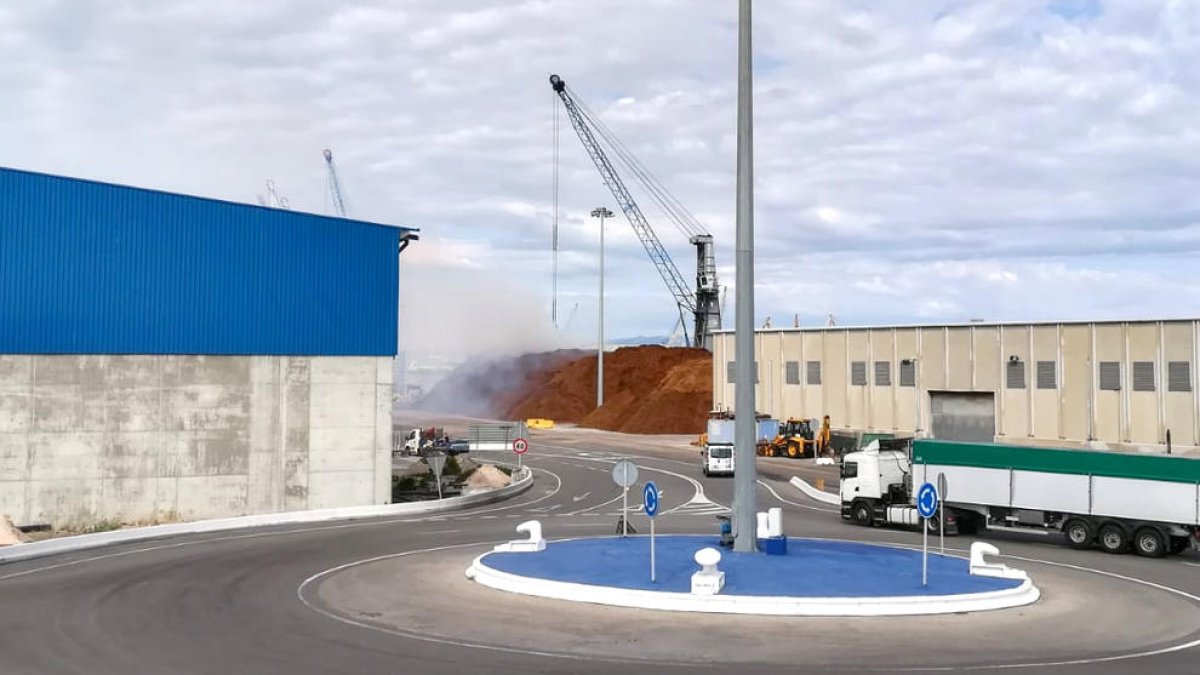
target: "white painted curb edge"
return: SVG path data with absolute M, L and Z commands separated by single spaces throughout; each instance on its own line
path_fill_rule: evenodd
M 531 487 L 533 479 L 531 471 L 525 470 L 524 475 L 511 485 L 493 490 L 439 500 L 394 504 L 359 506 L 253 515 L 133 528 L 58 538 L 33 543 L 17 544 L 0 548 L 0 563 L 11 562 L 117 544 L 171 536 L 246 528 L 392 516 L 418 515 L 456 510 L 496 502 L 522 493 Z
M 790 479 L 790 483 L 810 498 L 817 501 L 837 506 L 841 505 L 840 496 L 820 490 L 814 487 L 804 480 L 794 476 Z
M 730 595 L 703 596 L 686 593 L 638 590 L 555 581 L 516 575 L 493 569 L 482 563 L 486 553 L 475 559 L 466 572 L 467 577 L 485 586 L 513 593 L 554 599 L 633 608 L 691 612 L 791 616 L 836 616 L 849 617 L 927 615 L 996 610 L 1031 604 L 1040 598 L 1040 590 L 1028 579 L 1016 588 L 988 592 L 930 597 L 918 596 L 902 596 L 883 598 L 863 598 L 831 597 L 826 598 Z

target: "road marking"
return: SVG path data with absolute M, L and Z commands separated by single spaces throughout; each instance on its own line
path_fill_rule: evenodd
M 1181 562 L 1180 560 L 1181 564 L 1194 567 L 1200 567 L 1200 563 L 1194 563 L 1182 561 Z
M 572 497 L 572 503 L 577 503 L 588 497 L 592 493 L 589 491 L 578 496 Z
M 782 502 L 797 507 L 827 513 L 839 513 L 839 510 L 816 507 L 811 505 L 802 504 L 788 500 L 779 495 L 773 488 L 762 480 L 757 480 L 758 484 L 765 488 L 769 492 L 777 499 Z

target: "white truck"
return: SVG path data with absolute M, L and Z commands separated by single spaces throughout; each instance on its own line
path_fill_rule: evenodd
M 872 449 L 844 455 L 839 490 L 842 518 L 866 527 L 887 524 L 918 525 L 920 521 L 914 503 L 914 487 L 926 482 L 936 483 L 939 473 L 945 477 L 946 493 L 942 500 L 947 534 L 974 534 L 979 528 L 1062 534 L 1067 545 L 1081 550 L 1096 546 L 1111 554 L 1132 551 L 1153 558 L 1183 551 L 1200 541 L 1200 460 L 1162 455 L 1143 455 L 917 439 L 909 451 Z M 929 519 L 929 529 L 936 531 L 940 518 Z
M 726 418 L 713 418 L 708 420 L 705 445 L 701 452 L 702 473 L 706 476 L 721 475 L 734 475 L 735 420 Z M 756 442 L 761 443 L 778 435 L 779 421 L 772 419 L 758 419 L 756 427 Z

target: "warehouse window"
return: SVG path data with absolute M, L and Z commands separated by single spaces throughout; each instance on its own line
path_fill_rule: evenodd
M 915 387 L 915 368 L 916 364 L 914 360 L 910 359 L 905 359 L 900 362 L 899 373 L 899 385 L 902 387 Z
M 1133 362 L 1133 391 L 1140 391 L 1151 392 L 1155 391 L 1155 366 L 1154 362 L 1142 361 Z
M 1007 362 L 1006 375 L 1007 388 L 1012 389 L 1024 389 L 1026 386 L 1026 364 L 1022 361 L 1013 361 L 1011 360 Z
M 1120 362 L 1099 362 L 1099 386 L 1100 390 L 1117 391 L 1121 389 Z
M 810 385 L 821 385 L 821 362 L 817 361 L 807 361 L 807 383 Z
M 1037 389 L 1057 389 L 1057 370 L 1055 361 L 1037 361 Z
M 793 385 L 797 385 L 801 384 L 800 377 L 799 361 L 787 361 L 785 364 L 785 378 L 786 384 Z
M 1168 363 L 1168 391 L 1177 392 L 1192 392 L 1190 368 L 1190 363 L 1186 361 L 1174 361 Z
M 851 363 L 851 385 L 856 386 L 863 386 L 867 385 L 866 362 L 856 361 Z
M 884 361 L 876 361 L 874 365 L 875 375 L 875 386 L 891 386 L 891 375 L 890 362 Z
M 736 384 L 736 361 L 729 361 L 727 364 L 727 384 Z M 755 365 L 755 383 L 759 383 L 759 364 L 756 360 Z

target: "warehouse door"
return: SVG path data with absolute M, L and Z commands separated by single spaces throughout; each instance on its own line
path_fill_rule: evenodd
M 994 442 L 995 432 L 995 405 L 993 393 L 936 392 L 931 392 L 932 436 L 936 439 L 970 442 Z

